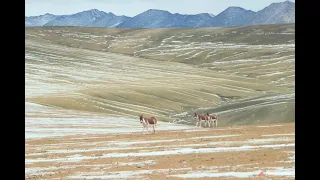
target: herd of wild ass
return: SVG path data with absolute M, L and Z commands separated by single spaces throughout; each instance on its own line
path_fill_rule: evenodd
M 205 124 L 206 125 L 210 127 L 212 123 L 212 121 L 215 125 L 215 127 L 217 127 L 217 123 L 218 117 L 217 115 L 209 115 L 209 113 L 205 114 L 206 115 L 202 115 L 195 113 L 194 112 L 194 117 L 197 121 L 195 128 L 196 127 L 198 126 L 198 123 L 200 128 L 203 121 Z M 146 128 L 148 134 L 149 134 L 149 130 L 148 129 L 149 125 L 152 125 L 153 129 L 153 133 L 155 133 L 155 128 L 157 123 L 157 119 L 154 117 L 153 116 L 149 118 L 143 117 L 143 115 L 140 115 L 140 123 L 142 123 L 143 127 L 143 135 L 145 131 Z

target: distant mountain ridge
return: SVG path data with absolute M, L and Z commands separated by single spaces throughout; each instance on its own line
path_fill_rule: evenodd
M 133 17 L 123 16 L 118 16 L 110 12 L 108 13 L 95 9 L 85 11 L 69 15 L 55 15 L 47 13 L 47 14 L 36 16 L 25 17 L 25 27 L 36 26 L 67 26 L 90 27 L 121 28 L 189 28 L 212 27 L 243 26 L 253 25 L 274 24 L 295 23 L 295 2 L 285 1 L 278 3 L 273 3 L 259 11 L 256 12 L 239 7 L 230 6 L 216 16 L 209 13 L 203 13 L 192 15 L 188 15 L 176 13 L 173 14 L 167 11 L 155 9 L 150 9 Z
M 245 24 L 248 25 L 268 24 L 278 24 L 291 23 L 295 23 L 295 3 L 288 1 L 284 1 L 286 2 L 278 3 L 273 3 L 270 5 L 261 10 L 256 13 L 250 18 L 249 18 Z
M 48 22 L 49 22 L 61 16 L 57 15 L 55 15 L 47 13 L 46 14 L 38 16 L 35 16 L 25 17 L 25 26 L 42 26 Z
M 228 7 L 228 8 L 210 20 L 201 25 L 203 27 L 217 27 L 234 26 L 238 26 L 245 25 L 245 22 L 255 14 L 255 12 L 253 11 L 244 9 L 240 7 Z
M 117 27 L 122 28 L 178 28 L 176 27 L 185 28 L 189 28 L 200 27 L 201 24 L 214 18 L 214 15 L 210 15 L 209 13 L 205 13 L 193 15 L 184 15 L 177 13 L 173 14 L 167 11 L 152 9 L 150 9 L 124 22 Z

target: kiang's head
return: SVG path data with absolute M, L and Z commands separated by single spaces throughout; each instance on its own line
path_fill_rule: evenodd
M 140 123 L 142 123 L 143 119 L 143 115 L 140 115 L 139 120 L 140 118 Z
M 195 112 L 194 114 L 194 118 L 197 118 L 197 114 Z

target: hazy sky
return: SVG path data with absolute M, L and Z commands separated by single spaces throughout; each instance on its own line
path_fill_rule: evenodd
M 91 9 L 96 9 L 107 12 L 111 12 L 117 15 L 124 15 L 132 17 L 136 15 L 149 9 L 157 9 L 166 10 L 172 13 L 188 14 L 207 13 L 218 14 L 230 6 L 239 6 L 246 9 L 256 11 L 260 10 L 274 2 L 282 2 L 286 0 L 25 0 L 25 8 L 26 16 L 30 16 L 41 15 L 47 13 L 58 15 L 67 14 L 71 14 Z M 295 2 L 295 0 L 291 0 L 289 1 Z

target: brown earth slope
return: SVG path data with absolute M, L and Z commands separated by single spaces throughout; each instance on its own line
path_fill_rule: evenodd
M 294 123 L 258 125 L 216 128 L 191 128 L 186 130 L 158 131 L 154 134 L 144 135 L 140 133 L 87 135 L 83 136 L 78 135 L 34 140 L 26 140 L 26 179 L 153 179 L 179 179 L 183 178 L 198 179 L 240 179 L 264 178 L 257 175 L 262 171 L 265 179 L 295 179 L 295 142 Z

